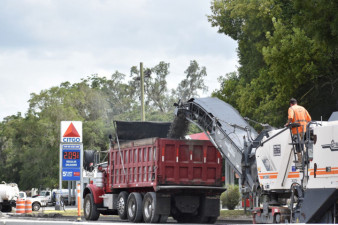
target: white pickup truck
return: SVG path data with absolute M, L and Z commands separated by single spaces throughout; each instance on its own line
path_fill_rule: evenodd
M 40 194 L 32 197 L 27 197 L 26 193 L 24 192 L 19 192 L 20 199 L 26 200 L 27 199 L 31 200 L 32 204 L 32 210 L 34 211 L 38 211 L 41 207 L 45 207 L 52 201 L 51 198 L 51 192 L 49 191 L 41 191 Z
M 41 207 L 45 207 L 51 205 L 55 205 L 55 200 L 57 189 L 53 189 L 52 192 L 49 188 L 48 190 L 44 190 L 40 191 L 39 195 L 36 195 L 32 197 L 29 198 L 27 198 L 31 200 L 32 204 L 32 210 L 34 211 L 38 211 Z M 65 204 L 67 205 L 72 202 L 70 202 L 69 193 L 68 189 L 62 189 L 61 195 Z M 24 192 L 20 192 L 20 198 L 25 199 L 27 199 L 26 193 Z

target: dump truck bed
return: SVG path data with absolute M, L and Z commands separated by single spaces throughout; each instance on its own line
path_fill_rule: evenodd
M 111 171 L 110 176 L 108 176 L 107 188 L 111 189 L 132 188 L 151 188 L 156 191 L 165 186 L 210 186 L 222 187 L 222 159 L 220 154 L 210 141 L 192 140 L 181 140 L 161 138 L 149 138 L 140 140 L 127 142 L 121 145 L 119 149 L 116 145 L 110 152 L 109 167 Z

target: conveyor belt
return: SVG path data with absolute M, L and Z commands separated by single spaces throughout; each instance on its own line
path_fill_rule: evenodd
M 257 135 L 257 133 L 242 117 L 232 106 L 216 98 L 200 98 L 192 99 L 185 103 L 181 103 L 177 106 L 176 113 L 177 118 L 182 118 L 183 113 L 186 119 L 196 124 L 206 133 L 225 159 L 231 164 L 236 172 L 240 175 L 242 174 L 241 163 L 244 146 L 244 137 L 255 139 Z M 172 127 L 178 126 L 178 123 L 182 125 L 182 119 L 174 120 Z M 173 132 L 169 136 L 174 137 L 176 136 Z

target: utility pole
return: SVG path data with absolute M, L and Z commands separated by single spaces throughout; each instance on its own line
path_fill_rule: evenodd
M 141 121 L 145 121 L 145 113 L 144 96 L 144 77 L 143 64 L 144 63 L 140 62 L 140 69 L 141 85 Z

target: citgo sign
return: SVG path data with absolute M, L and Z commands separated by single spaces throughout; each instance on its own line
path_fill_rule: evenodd
M 61 143 L 82 143 L 82 122 L 80 121 L 61 121 Z
M 60 160 L 60 180 L 75 181 L 80 181 L 81 179 L 82 157 L 83 153 L 82 136 L 82 121 L 61 121 L 61 129 Z M 60 183 L 60 188 L 62 185 Z

